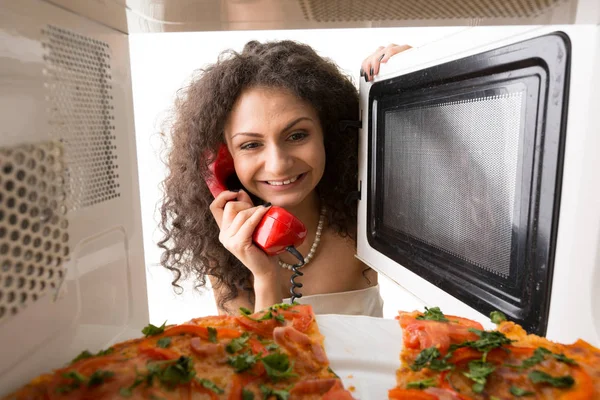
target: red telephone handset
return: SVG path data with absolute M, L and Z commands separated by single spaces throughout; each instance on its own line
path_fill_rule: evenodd
M 259 223 L 253 234 L 253 242 L 266 253 L 270 256 L 280 254 L 286 251 L 290 251 L 290 247 L 294 249 L 302 244 L 307 235 L 307 230 L 302 222 L 283 208 L 276 206 L 272 206 L 263 217 Z M 206 182 L 211 193 L 215 197 L 225 190 L 228 190 L 227 186 L 227 182 L 231 177 L 235 175 L 234 162 L 225 144 L 222 144 L 218 151 L 215 161 L 209 167 L 211 175 Z M 294 256 L 298 257 L 299 253 L 296 250 Z M 304 262 L 301 260 L 301 266 Z

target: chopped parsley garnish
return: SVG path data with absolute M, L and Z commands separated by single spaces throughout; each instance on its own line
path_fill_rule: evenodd
M 274 351 L 279 349 L 279 346 L 277 344 L 273 343 L 270 343 L 265 346 L 265 347 L 267 351 Z
M 577 366 L 578 365 L 576 361 L 573 359 L 567 357 L 563 354 L 558 354 L 552 353 L 552 356 L 560 362 L 567 363 L 565 364 L 573 365 Z
M 273 310 L 275 311 L 280 309 L 283 310 L 287 310 L 298 304 L 297 302 L 294 302 L 294 304 L 281 303 L 273 305 L 268 309 Z
M 121 396 L 126 397 L 131 397 L 133 393 L 132 392 L 136 387 L 145 381 L 146 381 L 148 386 L 152 384 L 152 376 L 150 375 L 146 376 L 142 374 L 140 374 L 136 366 L 136 378 L 133 383 L 133 384 L 128 387 L 124 387 L 120 388 L 119 393 Z
M 197 381 L 205 388 L 217 394 L 223 394 L 224 390 L 216 385 L 215 383 L 207 379 L 201 378 L 196 378 Z
M 158 347 L 163 348 L 167 348 L 170 346 L 171 342 L 171 338 L 169 337 L 163 337 L 158 340 L 156 344 L 157 344 Z
M 64 373 L 63 376 L 68 379 L 72 379 L 74 381 L 72 382 L 80 383 L 84 383 L 87 379 L 85 376 L 80 373 L 76 371 L 71 371 Z
M 517 397 L 530 396 L 535 394 L 535 393 L 515 386 L 511 386 L 509 390 L 510 390 L 510 393 Z
M 253 355 L 248 352 L 239 355 L 233 356 L 228 357 L 228 364 L 234 368 L 235 372 L 239 373 L 247 370 L 251 368 L 257 361 L 257 356 Z
M 243 316 L 251 320 L 256 322 L 260 322 L 271 319 L 273 318 L 273 314 L 271 310 L 270 309 L 263 315 L 259 318 L 255 318 L 251 317 L 252 312 L 248 309 L 244 307 L 240 307 L 239 309 L 242 315 Z
M 273 396 L 278 400 L 288 400 L 290 395 L 289 390 L 285 390 L 283 389 L 279 390 L 273 389 L 261 384 L 260 389 L 264 396 L 263 399 L 268 399 Z
M 335 376 L 335 378 L 340 379 L 340 377 L 332 370 L 330 366 L 327 367 L 328 372 L 329 372 Z
M 265 368 L 266 373 L 271 380 L 276 381 L 292 377 L 296 377 L 298 375 L 292 372 L 293 366 L 293 362 L 290 365 L 289 358 L 286 354 L 280 353 L 272 353 L 260 359 Z
M 111 347 L 108 348 L 104 350 L 100 350 L 97 354 L 96 352 L 96 356 L 103 356 L 108 355 L 112 353 L 113 353 L 114 349 Z
M 439 307 L 433 307 L 431 308 L 425 307 L 425 311 L 423 315 L 416 317 L 417 320 L 429 320 L 441 322 L 449 322 L 449 321 L 444 315 L 442 312 Z
M 410 368 L 414 371 L 418 371 L 427 366 L 432 360 L 437 358 L 441 356 L 441 354 L 436 346 L 432 346 L 421 351 L 416 358 L 414 364 Z
M 71 365 L 72 364 L 83 359 L 86 359 L 94 356 L 94 354 L 93 354 L 87 350 L 84 350 L 76 357 L 71 361 Z
M 242 388 L 242 400 L 254 400 L 254 393 L 244 388 L 243 390 Z
M 542 371 L 534 370 L 528 374 L 529 379 L 535 384 L 540 383 L 546 383 L 552 386 L 559 388 L 568 388 L 572 386 L 575 382 L 573 378 L 569 375 L 558 377 L 554 377 Z
M 487 378 L 495 369 L 494 365 L 480 360 L 475 361 L 470 361 L 468 365 L 469 367 L 469 372 L 462 373 L 467 377 L 475 382 L 471 389 L 476 393 L 481 393 L 484 389 L 485 385 L 487 382 Z
M 521 370 L 529 368 L 542 362 L 545 358 L 545 356 L 552 353 L 548 350 L 542 347 L 538 347 L 534 352 L 532 356 L 524 360 L 521 365 L 505 365 L 509 367 L 516 368 Z
M 87 350 L 82 351 L 79 355 L 70 362 L 70 364 L 72 364 L 78 361 L 89 358 L 94 357 L 104 356 L 112 353 L 115 350 L 111 347 L 110 347 L 105 350 L 100 350 L 98 353 L 94 354 L 90 352 Z
M 142 329 L 142 333 L 147 337 L 157 335 L 163 333 L 166 325 L 166 321 L 159 327 L 158 327 L 152 324 L 148 324 L 147 326 Z
M 409 389 L 425 389 L 431 387 L 435 387 L 436 383 L 434 378 L 431 378 L 423 380 L 417 381 L 407 383 L 406 388 Z
M 469 331 L 479 336 L 479 339 L 474 341 L 466 341 L 462 343 L 449 346 L 451 351 L 452 351 L 458 348 L 465 347 L 469 347 L 481 352 L 484 353 L 482 360 L 485 361 L 488 352 L 501 346 L 510 344 L 515 341 L 505 336 L 503 333 L 496 331 L 484 331 L 472 328 L 469 328 Z
M 171 389 L 180 384 L 184 384 L 189 382 L 194 378 L 196 373 L 194 367 L 192 359 L 186 356 L 182 356 L 176 360 L 169 360 L 149 363 L 147 366 L 148 370 L 148 381 L 152 381 L 153 377 L 166 387 Z
M 490 318 L 493 323 L 498 325 L 499 324 L 502 322 L 507 320 L 506 315 L 499 311 L 492 311 L 490 314 Z
M 132 385 L 125 388 L 121 388 L 119 392 L 121 396 L 126 397 L 132 396 L 132 392 L 136 387 L 145 382 L 148 387 L 152 386 L 153 382 L 157 381 L 168 389 L 172 390 L 178 385 L 189 383 L 195 377 L 196 373 L 194 368 L 192 359 L 186 356 L 182 356 L 175 360 L 170 360 L 150 362 L 147 365 L 147 372 L 143 374 L 136 370 L 136 378 Z
M 446 358 L 440 358 L 441 354 L 436 346 L 432 346 L 432 347 L 422 350 L 418 355 L 415 360 L 414 364 L 409 367 L 414 371 L 418 371 L 424 368 L 428 368 L 435 371 L 443 371 L 452 369 L 454 367 L 448 363 Z
M 246 315 L 247 316 L 252 314 L 253 312 L 250 310 L 244 307 L 240 307 L 239 309 L 242 315 Z
M 82 386 L 87 385 L 87 387 L 91 387 L 100 385 L 104 383 L 104 381 L 114 376 L 114 372 L 105 370 L 96 370 L 89 378 L 82 374 L 76 371 L 70 371 L 62 374 L 62 376 L 67 379 L 72 381 L 71 382 L 57 387 L 56 390 L 57 393 L 67 393 L 78 388 Z
M 263 321 L 268 320 L 273 318 L 273 316 L 272 311 L 267 311 L 263 316 L 256 320 L 259 321 Z
M 100 370 L 95 370 L 97 371 L 93 372 L 89 379 L 87 384 L 89 386 L 87 387 L 96 386 L 104 383 L 104 381 L 114 376 L 114 372 L 110 371 Z
M 534 352 L 532 356 L 524 360 L 521 365 L 506 365 L 506 366 L 522 370 L 530 368 L 540 363 L 544 360 L 546 356 L 550 356 L 554 357 L 557 361 L 565 363 L 572 365 L 578 365 L 574 360 L 567 357 L 563 354 L 557 354 L 553 353 L 549 350 L 543 347 L 538 347 Z
M 70 372 L 63 373 L 62 376 L 67 379 L 71 380 L 71 382 L 67 384 L 59 386 L 55 389 L 57 393 L 67 393 L 78 388 L 87 381 L 87 376 L 83 375 L 76 371 L 68 371 Z
M 207 327 L 208 333 L 208 340 L 212 343 L 216 343 L 218 342 L 217 337 L 217 331 L 215 328 L 211 327 Z
M 248 340 L 250 336 L 247 332 L 245 332 L 238 338 L 233 339 L 227 344 L 225 348 L 228 353 L 233 354 L 241 350 L 246 347 L 247 343 Z
M 285 319 L 283 315 L 281 314 L 276 314 L 274 317 L 276 321 L 281 322 L 279 323 L 284 323 L 285 321 Z
M 453 369 L 454 367 L 453 365 L 447 362 L 447 358 L 443 358 L 441 359 L 435 359 L 431 360 L 431 361 L 427 367 L 432 370 L 437 371 L 444 371 Z

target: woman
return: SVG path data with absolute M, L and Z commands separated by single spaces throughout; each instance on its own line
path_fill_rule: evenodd
M 220 313 L 236 312 L 239 306 L 259 310 L 284 300 L 290 293 L 292 271 L 285 267 L 297 261 L 288 253 L 270 258 L 252 243 L 252 233 L 270 204 L 283 207 L 302 221 L 308 229 L 308 237 L 298 249 L 309 261 L 301 269 L 305 276 L 296 280 L 303 284 L 301 303 L 311 303 L 316 313 L 382 315 L 382 304 L 375 272 L 356 258 L 356 204 L 348 201 L 357 187 L 358 130 L 354 127 L 340 129 L 340 121 L 358 119 L 358 93 L 350 79 L 341 73 L 335 64 L 319 56 L 309 46 L 289 41 L 262 43 L 251 41 L 240 52 L 224 52 L 216 63 L 203 70 L 178 97 L 171 133 L 171 150 L 167 161 L 169 173 L 164 183 L 165 198 L 161 208 L 161 227 L 165 235 L 158 245 L 164 250 L 161 264 L 175 273 L 174 286 L 182 276 L 194 275 L 200 288 L 210 279 Z M 236 172 L 243 189 L 239 191 L 224 191 L 213 199 L 205 182 L 213 155 L 223 142 L 233 157 Z

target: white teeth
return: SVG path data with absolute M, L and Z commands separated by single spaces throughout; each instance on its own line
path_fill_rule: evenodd
M 275 186 L 280 186 L 289 184 L 295 182 L 298 178 L 300 176 L 296 176 L 296 177 L 287 180 L 281 181 L 267 181 L 268 184 Z

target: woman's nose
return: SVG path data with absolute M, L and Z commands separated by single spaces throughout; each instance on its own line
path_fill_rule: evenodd
M 285 173 L 289 170 L 293 163 L 293 157 L 284 149 L 278 146 L 270 146 L 265 153 L 265 159 L 264 161 L 265 171 L 272 175 L 273 178 L 280 178 L 284 177 Z

